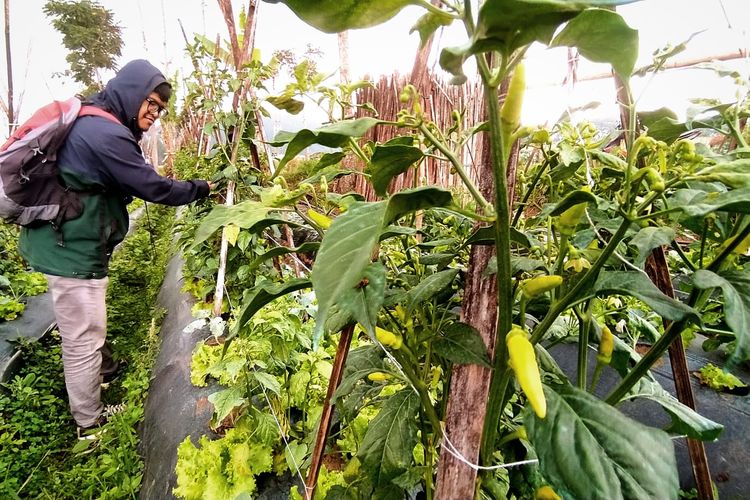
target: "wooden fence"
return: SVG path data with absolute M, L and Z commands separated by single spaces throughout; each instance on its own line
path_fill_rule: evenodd
M 482 97 L 481 86 L 477 83 L 469 83 L 459 86 L 447 84 L 430 76 L 431 84 L 420 90 L 425 93 L 422 97 L 422 105 L 425 112 L 425 119 L 434 122 L 440 130 L 447 130 L 454 124 L 453 111 L 458 111 L 461 116 L 459 132 L 450 136 L 454 149 L 461 139 L 462 133 L 483 122 L 485 112 L 485 107 Z M 421 162 L 392 180 L 388 192 L 397 192 L 401 190 L 424 185 L 436 185 L 447 188 L 461 186 L 461 180 L 452 170 L 450 163 L 439 158 L 425 157 Z M 356 102 L 360 104 L 369 103 L 377 110 L 379 119 L 395 121 L 398 113 L 405 105 L 398 100 L 402 90 L 409 81 L 407 77 L 397 74 L 388 76 L 383 76 L 370 88 L 361 89 L 356 95 Z M 482 142 L 479 135 L 474 135 L 457 151 L 473 181 L 477 181 L 477 163 L 482 157 Z M 374 200 L 378 198 L 364 176 L 352 175 L 337 180 L 333 187 L 334 191 L 341 193 L 352 191 L 362 194 L 367 200 Z M 380 125 L 369 130 L 362 141 L 386 142 L 395 136 L 409 133 L 408 129 L 399 129 L 394 126 Z M 345 166 L 361 170 L 366 166 L 354 158 L 347 158 Z M 356 118 L 373 115 L 372 113 L 361 108 L 357 108 Z

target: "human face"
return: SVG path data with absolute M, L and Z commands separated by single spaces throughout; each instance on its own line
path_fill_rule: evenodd
M 160 98 L 157 92 L 152 92 L 141 105 L 138 116 L 138 127 L 145 132 L 149 129 L 158 118 L 165 116 L 167 115 L 166 104 Z

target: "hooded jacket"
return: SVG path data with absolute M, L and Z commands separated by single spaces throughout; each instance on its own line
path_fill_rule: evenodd
M 52 275 L 88 279 L 106 277 L 112 250 L 125 238 L 129 223 L 127 206 L 135 196 L 149 202 L 175 206 L 186 204 L 209 195 L 208 182 L 201 180 L 179 181 L 160 176 L 145 160 L 138 142 L 143 134 L 138 125 L 138 115 L 142 104 L 155 88 L 166 81 L 161 72 L 145 60 L 135 60 L 125 65 L 101 92 L 91 97 L 90 102 L 114 115 L 120 123 L 98 116 L 83 116 L 78 118 L 71 129 L 65 143 L 58 151 L 58 166 L 62 180 L 71 189 L 80 192 L 84 211 L 80 216 L 55 228 L 51 224 L 22 228 L 19 243 L 19 251 L 35 270 Z

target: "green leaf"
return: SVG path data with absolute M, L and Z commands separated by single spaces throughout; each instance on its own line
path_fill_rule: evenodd
M 694 309 L 662 293 L 651 281 L 645 273 L 633 271 L 609 271 L 601 273 L 593 288 L 594 294 L 616 294 L 629 295 L 637 298 L 645 303 L 661 316 L 674 322 L 685 318 L 700 324 L 700 316 Z
M 214 405 L 214 412 L 215 418 L 214 422 L 221 423 L 234 408 L 243 405 L 246 401 L 243 395 L 243 389 L 239 386 L 235 386 L 230 388 L 215 392 L 208 396 L 208 401 Z
M 434 340 L 432 344 L 436 353 L 451 362 L 457 364 L 476 364 L 490 368 L 491 366 L 486 346 L 478 331 L 470 325 L 458 322 L 450 325 L 444 329 L 441 335 Z
M 293 253 L 305 253 L 317 251 L 320 245 L 320 242 L 306 242 L 296 248 L 280 247 L 276 247 L 262 254 L 252 261 L 248 266 L 248 272 L 249 272 L 255 269 L 263 262 L 269 259 Z
M 556 490 L 568 491 L 570 498 L 599 498 L 611 500 L 652 498 L 665 500 L 678 498 L 679 484 L 673 444 L 665 432 L 645 426 L 625 416 L 618 410 L 586 392 L 570 386 L 560 386 L 557 391 L 545 386 L 547 416 L 541 420 L 527 407 L 524 413 L 524 422 L 529 438 L 537 453 L 542 474 Z
M 368 471 L 375 487 L 387 485 L 390 481 L 404 473 L 413 464 L 412 452 L 417 442 L 417 431 L 416 418 L 420 404 L 419 398 L 415 392 L 408 388 L 400 391 L 386 399 L 379 413 L 370 423 L 358 452 L 359 457 L 365 470 Z
M 577 190 L 569 194 L 552 209 L 550 213 L 551 216 L 558 216 L 571 207 L 583 203 L 596 202 L 596 197 L 589 192 L 581 190 Z
M 515 50 L 536 41 L 546 44 L 549 43 L 558 26 L 574 17 L 586 8 L 593 7 L 612 7 L 634 1 L 632 0 L 583 0 L 579 1 L 561 0 L 486 0 L 479 11 L 477 27 L 476 42 L 491 39 L 505 55 L 509 55 Z M 606 42 L 616 48 L 613 39 Z
M 718 211 L 744 213 L 750 213 L 750 187 L 723 192 L 715 192 L 707 193 L 702 191 L 692 190 L 679 190 L 686 191 L 692 196 L 681 196 L 676 203 L 672 203 L 674 196 L 670 199 L 670 208 L 678 208 L 683 211 L 686 215 L 694 217 L 701 216 L 705 216 L 713 212 Z
M 698 270 L 693 274 L 692 281 L 695 286 L 700 289 L 721 288 L 724 299 L 724 318 L 729 328 L 736 334 L 735 348 L 729 360 L 730 363 L 742 362 L 750 359 L 750 271 L 726 271 L 719 275 L 707 270 Z
M 311 281 L 303 278 L 295 278 L 283 283 L 278 284 L 266 282 L 262 283 L 251 289 L 243 299 L 243 306 L 237 318 L 234 332 L 230 338 L 234 336 L 239 330 L 243 326 L 253 317 L 253 315 L 263 307 L 277 298 L 298 290 L 311 287 Z
M 349 318 L 352 318 L 361 325 L 371 338 L 375 339 L 375 329 L 379 311 L 383 303 L 386 283 L 386 269 L 381 263 L 377 262 L 371 264 L 365 269 L 362 280 L 351 293 L 342 295 L 336 303 L 340 311 L 348 313 Z
M 667 227 L 647 227 L 640 230 L 629 242 L 639 250 L 638 256 L 633 263 L 641 269 L 653 249 L 670 244 L 675 239 L 675 233 L 674 229 Z
M 309 371 L 298 371 L 291 376 L 289 380 L 289 395 L 294 403 L 298 405 L 304 404 L 308 396 L 308 386 L 311 379 L 311 375 Z
M 666 391 L 656 382 L 643 377 L 623 400 L 641 398 L 652 400 L 662 406 L 669 414 L 671 418 L 671 424 L 666 430 L 671 433 L 705 441 L 714 441 L 721 433 L 724 426 L 701 415 L 678 400 Z
M 670 144 L 690 129 L 684 123 L 679 121 L 677 116 L 674 112 L 667 108 L 661 108 L 656 110 L 647 112 L 638 112 L 638 118 L 647 131 L 649 136 L 657 140 L 661 140 Z
M 409 33 L 416 31 L 418 31 L 420 38 L 420 48 L 425 46 L 436 30 L 442 27 L 450 25 L 454 19 L 451 15 L 446 12 L 438 13 L 439 12 L 430 11 L 419 18 L 415 25 L 411 29 Z
M 473 244 L 484 245 L 494 245 L 495 241 L 495 231 L 494 226 L 487 226 L 477 229 L 461 247 Z M 525 248 L 531 248 L 531 241 L 527 235 L 511 226 L 510 231 L 511 242 L 515 243 Z
M 440 207 L 446 207 L 452 203 L 452 193 L 448 190 L 432 187 L 420 187 L 401 191 L 390 197 L 387 203 L 387 210 L 383 220 L 385 224 L 390 224 L 398 218 L 409 213 L 419 210 Z
M 364 135 L 370 129 L 381 121 L 370 117 L 364 117 L 358 119 L 341 121 L 315 130 L 303 129 L 295 133 L 283 131 L 277 134 L 270 144 L 277 147 L 287 145 L 286 151 L 277 168 L 275 175 L 279 174 L 289 161 L 313 143 L 333 148 L 343 147 L 352 138 Z
M 311 278 L 318 302 L 318 309 L 313 340 L 316 347 L 323 333 L 326 320 L 332 306 L 337 303 L 344 294 L 350 294 L 363 277 L 365 269 L 370 263 L 372 253 L 378 241 L 387 207 L 385 202 L 370 203 L 356 202 L 345 212 L 334 220 L 323 239 L 311 273 Z
M 283 452 L 286 459 L 287 465 L 291 471 L 295 471 L 301 468 L 307 453 L 307 445 L 299 442 L 295 440 L 295 441 L 289 443 Z
M 229 224 L 234 224 L 242 228 L 248 228 L 262 220 L 266 217 L 270 209 L 259 202 L 250 200 L 231 206 L 219 205 L 215 206 L 207 216 L 202 221 L 195 234 L 191 247 L 195 248 L 212 235 L 220 228 Z
M 371 180 L 376 193 L 380 196 L 386 196 L 388 185 L 393 178 L 405 172 L 412 165 L 423 158 L 424 154 L 420 149 L 415 147 L 402 145 L 388 145 L 384 146 L 376 146 L 373 153 L 370 163 L 364 171 L 371 175 Z
M 272 375 L 265 372 L 255 370 L 253 374 L 255 378 L 264 388 L 273 392 L 278 396 L 281 396 L 281 386 L 278 380 Z
M 381 24 L 394 16 L 407 5 L 414 4 L 414 0 L 318 0 L 314 2 L 307 0 L 280 0 L 284 4 L 288 6 L 298 17 L 308 24 L 326 33 L 335 33 L 352 29 L 364 28 Z M 279 0 L 271 0 L 275 3 Z
M 416 306 L 430 299 L 451 285 L 451 284 L 459 273 L 459 269 L 449 269 L 429 275 L 413 288 L 408 291 L 406 295 L 407 304 L 407 308 L 410 312 Z
M 286 111 L 289 113 L 294 115 L 300 113 L 304 108 L 304 103 L 288 95 L 282 94 L 278 96 L 272 96 L 265 98 L 268 102 L 278 109 Z
M 384 354 L 382 349 L 376 345 L 367 345 L 355 349 L 350 352 L 347 358 L 342 380 L 335 393 L 335 400 L 344 397 L 351 393 L 358 381 L 373 372 L 384 371 L 383 358 Z
M 720 182 L 733 189 L 747 188 L 750 187 L 750 159 L 743 158 L 734 161 L 716 164 L 703 169 L 696 173 L 697 179 L 702 182 Z
M 609 63 L 621 77 L 628 79 L 632 74 L 638 54 L 638 32 L 628 26 L 620 15 L 610 10 L 602 9 L 591 9 L 582 12 L 569 22 L 550 44 L 550 47 L 567 46 L 576 47 L 581 55 L 594 62 Z

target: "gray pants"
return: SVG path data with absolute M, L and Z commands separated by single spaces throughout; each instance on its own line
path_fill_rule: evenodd
M 106 343 L 106 293 L 108 278 L 96 279 L 80 279 L 46 275 L 52 296 L 55 315 L 62 342 L 62 353 L 65 379 L 71 412 L 76 423 L 82 427 L 89 427 L 96 422 L 103 409 L 100 384 L 102 375 L 114 372 L 118 364 L 112 360 L 110 347 Z

